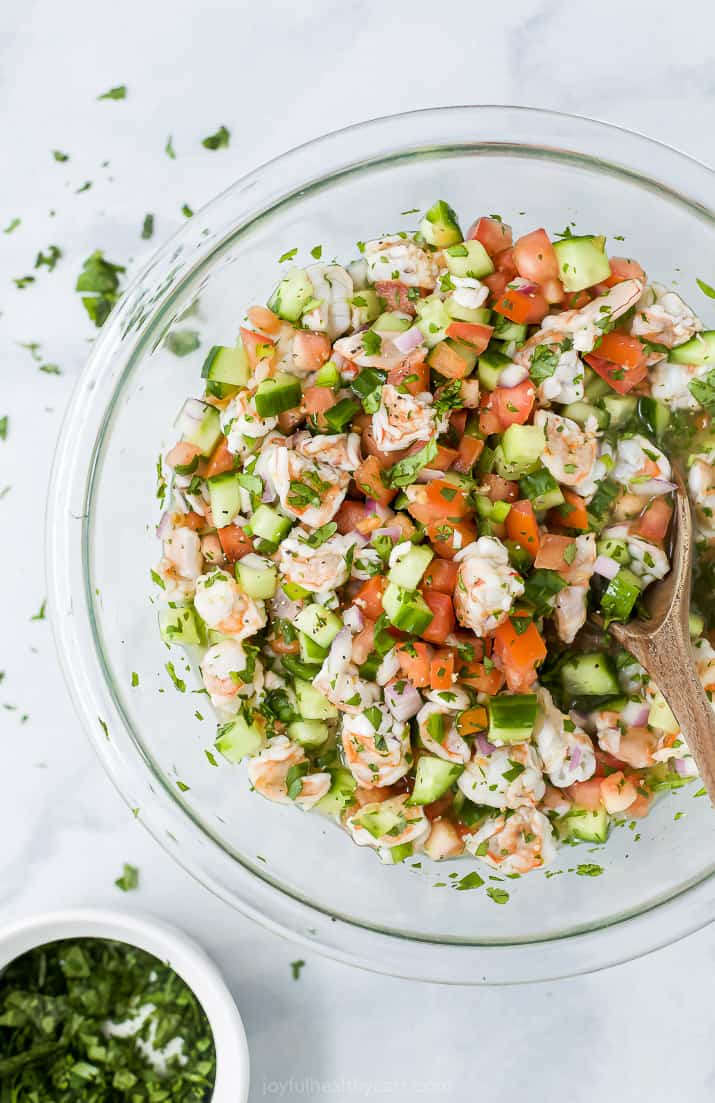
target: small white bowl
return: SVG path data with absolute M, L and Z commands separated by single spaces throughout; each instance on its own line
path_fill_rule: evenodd
M 212 1103 L 246 1103 L 249 1087 L 249 1054 L 243 1024 L 232 996 L 216 966 L 198 944 L 177 929 L 151 916 L 124 912 L 79 909 L 48 913 L 33 919 L 0 928 L 0 972 L 12 961 L 33 948 L 63 939 L 102 938 L 125 942 L 149 952 L 170 966 L 186 983 L 198 999 L 210 1023 L 216 1051 L 216 1074 Z

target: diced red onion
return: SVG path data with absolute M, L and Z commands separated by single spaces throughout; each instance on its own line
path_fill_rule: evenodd
M 202 421 L 206 413 L 207 408 L 205 403 L 195 398 L 190 398 L 185 401 L 177 419 L 177 425 L 183 434 L 190 432 Z
M 618 563 L 609 556 L 599 555 L 596 559 L 594 566 L 594 572 L 610 580 L 614 578 L 618 573 L 620 568 Z
M 340 663 L 341 665 L 350 661 L 352 652 L 352 635 L 349 629 L 344 627 L 337 634 L 331 644 L 327 660 L 327 662 Z
M 678 485 L 665 479 L 654 478 L 633 484 L 633 490 L 640 496 L 661 496 L 676 490 Z
M 390 712 L 397 721 L 403 723 L 415 716 L 422 706 L 422 699 L 416 688 L 408 681 L 404 681 L 401 692 L 396 689 L 396 682 L 385 686 L 385 702 Z
M 508 283 L 507 287 L 512 289 L 519 290 L 526 293 L 533 293 L 541 290 L 540 285 L 528 279 L 520 277 L 515 277 Z
M 674 768 L 678 775 L 682 777 L 690 776 L 687 760 L 683 758 L 675 758 L 673 761 Z
M 276 500 L 277 494 L 274 486 L 272 482 L 269 478 L 264 478 L 264 485 L 261 500 L 264 503 L 270 503 Z
M 440 470 L 430 469 L 425 467 L 420 470 L 417 476 L 417 481 L 421 483 L 427 483 L 444 477 L 444 472 Z
M 388 537 L 393 540 L 399 540 L 402 534 L 402 530 L 397 526 L 388 526 L 377 529 L 372 533 L 372 537 Z
M 373 514 L 385 520 L 395 515 L 391 511 L 383 505 L 372 498 L 366 498 L 365 505 L 367 515 Z
M 489 741 L 484 733 L 478 733 L 475 739 L 475 742 L 481 753 L 487 755 L 492 753 L 497 749 L 496 746 Z
M 348 535 L 349 539 L 354 540 L 358 547 L 362 548 L 366 546 L 369 542 L 369 538 L 361 533 L 357 531 L 353 530 Z
M 343 614 L 343 620 L 344 626 L 348 628 L 352 633 L 356 634 L 361 631 L 364 626 L 364 617 L 361 609 L 356 605 L 352 605 L 347 608 Z
M 303 607 L 303 602 L 289 599 L 280 585 L 270 603 L 271 613 L 276 618 L 293 622 Z
M 529 374 L 528 369 L 520 365 L 512 363 L 503 369 L 500 374 L 498 380 L 498 387 L 511 388 L 518 386 Z
M 643 702 L 637 701 L 629 701 L 623 709 L 621 715 L 622 721 L 628 726 L 642 726 L 648 723 L 649 710 L 649 706 Z
M 395 346 L 400 352 L 409 353 L 422 344 L 424 338 L 421 329 L 416 325 L 403 332 L 398 334 L 392 339 Z
M 172 524 L 170 515 L 168 512 L 164 512 L 157 526 L 156 532 L 159 539 L 163 540 L 172 532 Z
M 574 770 L 578 768 L 582 755 L 581 747 L 579 745 L 575 745 L 572 750 L 570 758 L 570 762 L 571 766 Z

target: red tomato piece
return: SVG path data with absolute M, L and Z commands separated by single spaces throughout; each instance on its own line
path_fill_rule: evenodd
M 514 387 L 498 387 L 490 393 L 489 408 L 498 418 L 503 430 L 512 424 L 522 425 L 527 422 L 533 408 L 535 397 L 535 388 L 530 379 L 526 379 Z
M 454 591 L 456 584 L 458 572 L 458 565 L 449 560 L 435 558 L 430 563 L 423 578 L 423 586 L 426 591 L 434 590 L 444 594 L 451 595 Z
M 433 655 L 433 648 L 427 643 L 409 641 L 409 643 L 398 645 L 395 650 L 403 676 L 417 688 L 424 688 L 430 685 L 430 668 Z
M 593 353 L 585 356 L 585 360 L 593 370 L 611 386 L 613 390 L 622 395 L 629 392 L 647 377 L 647 365 L 644 360 L 638 367 L 629 368 L 607 360 L 599 355 Z
M 455 662 L 453 652 L 447 649 L 437 651 L 430 665 L 430 685 L 433 690 L 450 690 L 453 686 L 453 680 Z
M 482 439 L 469 436 L 462 436 L 459 446 L 457 457 L 454 462 L 454 469 L 462 473 L 469 473 L 479 458 L 484 448 L 484 442 Z
M 633 278 L 646 282 L 646 275 L 645 271 L 637 261 L 631 259 L 619 257 L 608 258 L 611 270 L 611 276 L 605 281 L 605 286 L 610 288 L 623 281 Z
M 512 246 L 512 230 L 509 225 L 494 217 L 483 216 L 476 220 L 469 229 L 466 240 L 479 240 L 489 255 L 493 257 Z
M 225 556 L 231 562 L 236 562 L 254 550 L 252 542 L 242 528 L 233 524 L 217 529 L 218 537 Z
M 529 284 L 519 287 L 514 287 L 513 283 L 508 285 L 493 307 L 494 311 L 518 324 L 532 324 L 540 322 L 547 314 L 549 305 L 541 289 L 536 284 Z
M 422 596 L 433 614 L 433 618 L 431 622 L 421 635 L 428 642 L 440 644 L 444 643 L 455 626 L 455 617 L 451 597 L 436 590 L 423 589 Z
M 506 519 L 505 523 L 507 536 L 535 558 L 539 549 L 540 541 L 539 530 L 531 501 L 526 500 L 514 502 Z
M 257 333 L 244 327 L 240 327 L 241 338 L 251 369 L 255 370 L 259 361 L 266 359 L 270 362 L 273 358 L 275 353 L 275 345 L 273 341 L 263 334 Z
M 674 507 L 665 499 L 660 497 L 652 500 L 648 505 L 637 522 L 633 534 L 651 543 L 662 543 L 667 535 Z
M 354 602 L 371 620 L 376 621 L 383 612 L 382 598 L 387 584 L 385 576 L 375 575 L 363 583 L 363 584 L 355 596 Z
M 493 334 L 494 327 L 482 324 L 462 322 L 451 322 L 446 331 L 448 337 L 463 341 L 472 348 L 479 356 L 485 351 Z
M 446 518 L 441 520 L 430 521 L 426 527 L 427 536 L 436 555 L 442 558 L 452 560 L 456 553 L 477 539 L 477 530 L 475 525 L 468 521 L 458 521 Z

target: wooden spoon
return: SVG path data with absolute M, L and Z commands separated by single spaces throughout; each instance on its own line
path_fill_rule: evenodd
M 673 477 L 678 486 L 673 521 L 671 570 L 665 578 L 648 589 L 650 619 L 611 624 L 608 631 L 650 674 L 666 700 L 680 728 L 684 739 L 695 761 L 711 801 L 715 806 L 715 713 L 697 675 L 692 656 L 689 627 L 693 530 L 690 504 L 681 472 L 675 469 Z

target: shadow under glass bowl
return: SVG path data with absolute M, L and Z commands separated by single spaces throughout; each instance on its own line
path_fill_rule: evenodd
M 664 797 L 635 829 L 617 828 L 604 849 L 563 847 L 551 871 L 503 882 L 511 900 L 499 907 L 482 891 L 455 892 L 448 875 L 475 868 L 464 861 L 387 868 L 325 818 L 270 803 L 250 792 L 244 767 L 209 761 L 215 726 L 197 676 L 178 649 L 170 655 L 159 639 L 150 569 L 158 559 L 156 461 L 173 441 L 173 422 L 186 396 L 200 392 L 199 367 L 210 344 L 233 344 L 246 306 L 266 299 L 276 282 L 281 254 L 297 247 L 297 263 L 310 263 L 310 249 L 321 243 L 324 258 L 353 258 L 358 240 L 416 226 L 416 213 L 442 196 L 468 221 L 479 214 L 498 213 L 514 226 L 515 236 L 533 227 L 609 235 L 609 252 L 639 258 L 652 278 L 671 284 L 697 304 L 696 276 L 711 272 L 715 246 L 712 171 L 654 141 L 593 121 L 519 107 L 458 107 L 418 112 L 361 124 L 297 148 L 240 180 L 200 212 L 154 256 L 105 326 L 70 404 L 56 456 L 48 517 L 49 594 L 57 646 L 70 690 L 101 760 L 129 805 L 174 858 L 223 899 L 264 924 L 346 962 L 397 975 L 459 983 L 506 983 L 550 978 L 600 968 L 661 946 L 711 921 L 715 914 L 715 819 L 705 799 L 694 799 L 692 787 Z M 168 332 L 188 328 L 199 332 L 201 348 L 178 358 L 163 343 Z M 575 868 L 589 862 L 604 867 L 602 876 L 579 876 Z M 171 660 L 187 691 L 178 693 L 164 667 Z

